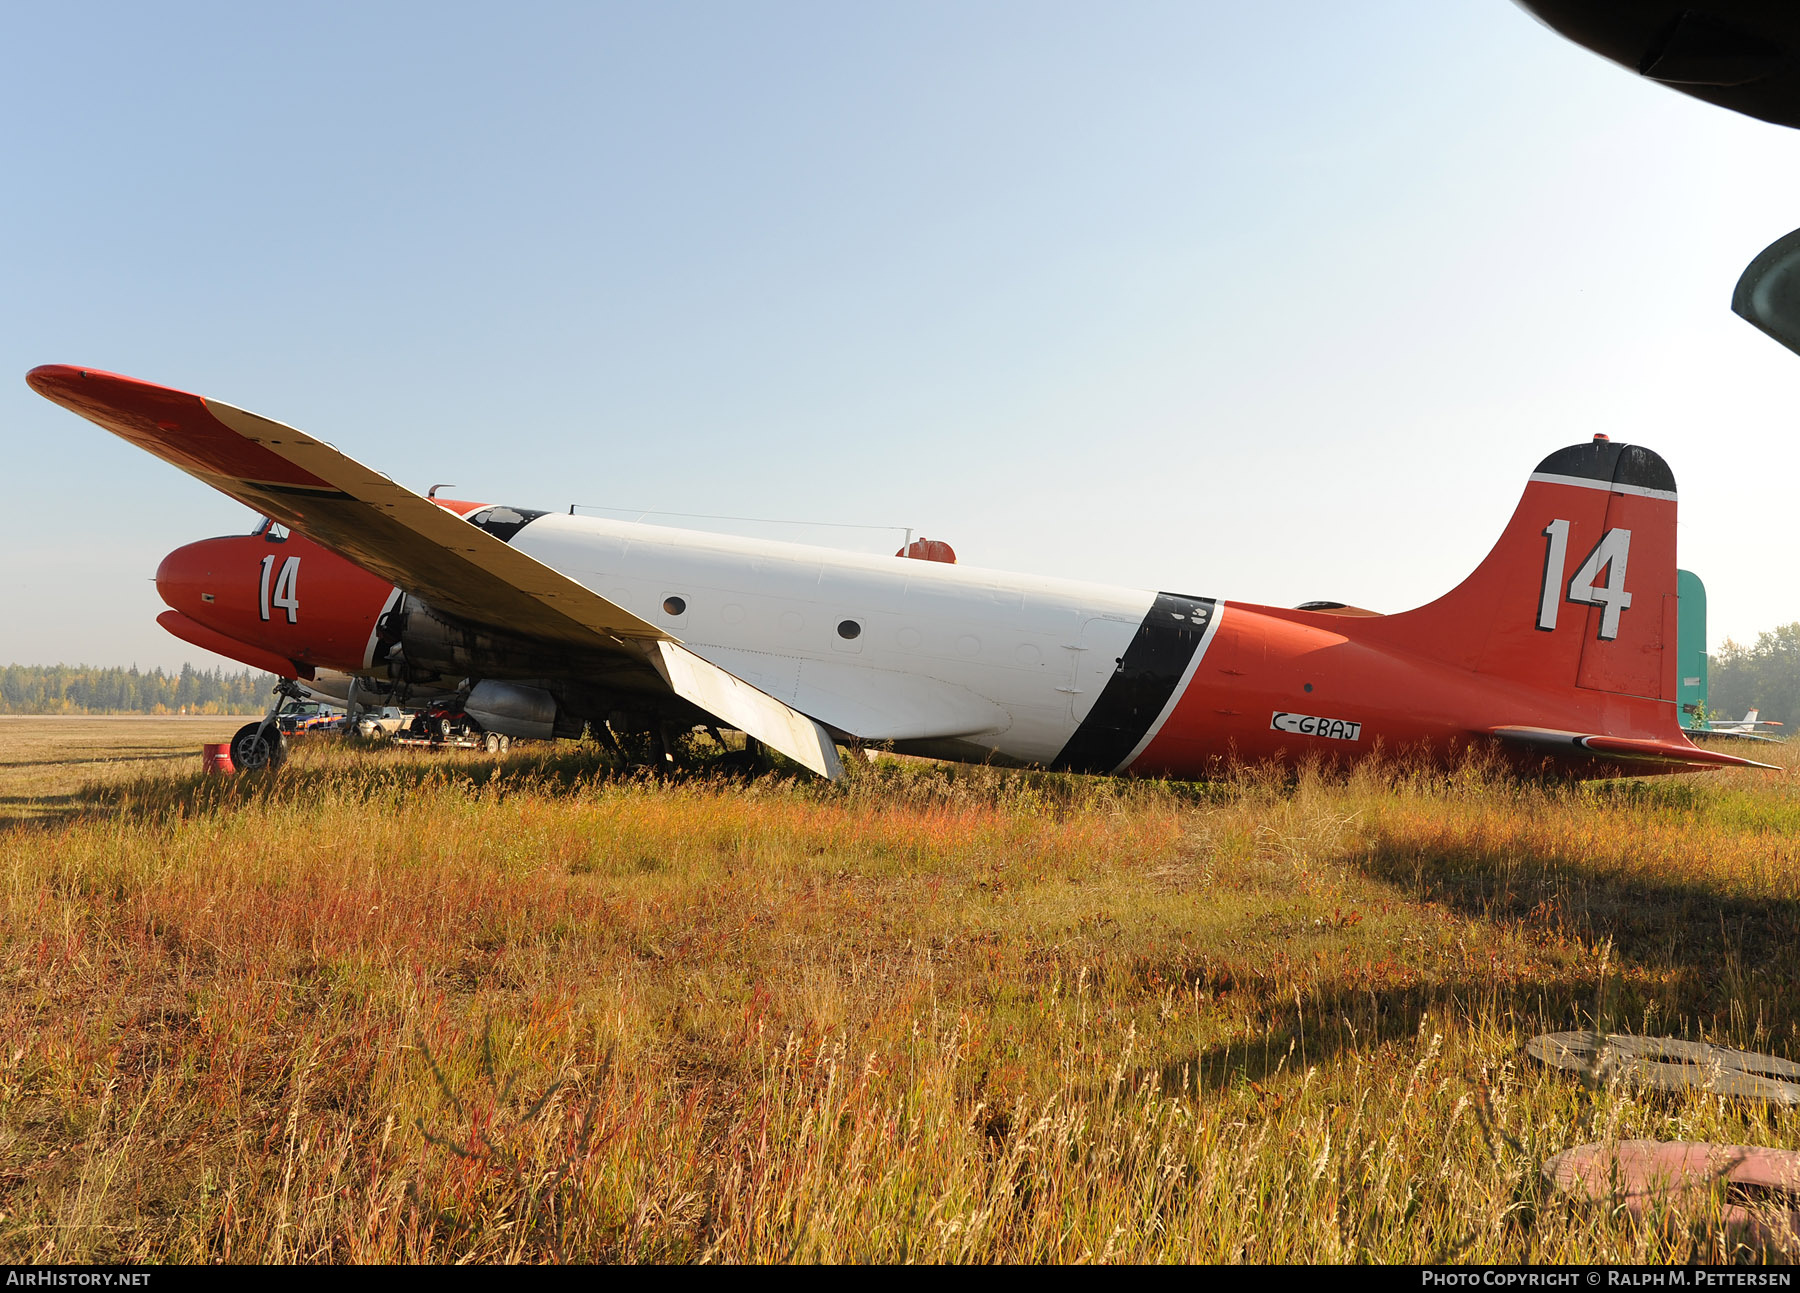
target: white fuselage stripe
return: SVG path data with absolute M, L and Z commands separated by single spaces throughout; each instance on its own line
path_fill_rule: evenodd
M 392 589 L 371 630 L 364 654 L 363 672 L 372 671 L 376 664 L 375 655 L 382 623 L 388 613 L 395 609 L 404 595 L 398 587 Z
M 1225 601 L 1219 598 L 1214 604 L 1215 608 L 1199 644 L 1165 706 L 1144 735 L 1127 756 L 1112 772 L 1116 775 L 1124 772 L 1140 757 L 1159 733 L 1183 697 L 1210 645 L 1225 611 Z
M 1647 487 L 1546 473 L 1533 473 L 1529 479 L 1534 482 L 1547 483 L 1599 490 L 1615 493 L 1671 501 L 1677 501 L 1676 491 L 1654 489 Z

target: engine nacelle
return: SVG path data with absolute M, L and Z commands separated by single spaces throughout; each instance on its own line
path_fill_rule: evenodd
M 485 730 L 515 737 L 549 740 L 554 734 L 557 706 L 555 698 L 545 690 L 515 683 L 482 680 L 471 689 L 463 706 L 464 712 Z
M 553 677 L 570 666 L 569 650 L 487 627 L 469 625 L 439 611 L 410 594 L 380 621 L 377 657 L 389 665 L 392 678 L 417 683 L 473 677 Z

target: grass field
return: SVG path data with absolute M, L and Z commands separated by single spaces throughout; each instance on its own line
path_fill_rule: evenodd
M 1450 777 L 1389 770 L 1295 779 L 1249 772 L 1218 786 L 1137 783 L 892 761 L 854 768 L 846 783 L 649 778 L 616 772 L 596 749 L 538 747 L 503 759 L 305 744 L 276 776 L 200 777 L 200 720 L 32 730 L 33 754 L 1 767 L 7 817 L 0 864 L 0 1261 L 723 1260 L 1671 1261 L 1753 1258 L 1718 1226 L 1719 1196 L 1649 1226 L 1548 1192 L 1538 1165 L 1554 1151 L 1593 1140 L 1664 1136 L 1800 1147 L 1800 1112 L 1586 1084 L 1533 1067 L 1520 1048 L 1534 1032 L 1592 1025 L 1667 1033 L 1800 1057 L 1800 804 L 1794 747 L 1771 747 L 1787 769 L 1559 788 L 1516 784 L 1473 765 Z M 135 757 L 78 786 L 71 768 L 127 752 Z
M 92 799 L 85 792 L 102 783 L 137 777 L 162 769 L 195 772 L 200 744 L 225 741 L 252 716 L 151 717 L 147 716 L 0 716 L 0 825 L 69 815 L 89 807 Z

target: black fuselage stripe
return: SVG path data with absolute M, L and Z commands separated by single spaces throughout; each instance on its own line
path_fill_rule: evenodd
M 1057 769 L 1110 774 L 1129 756 L 1167 706 L 1219 608 L 1215 600 L 1159 593 L 1093 706 L 1051 765 Z

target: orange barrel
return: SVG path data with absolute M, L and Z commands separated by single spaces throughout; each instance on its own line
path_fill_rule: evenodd
M 236 771 L 230 755 L 230 743 L 209 744 L 202 746 L 203 770 L 206 773 L 230 774 Z

